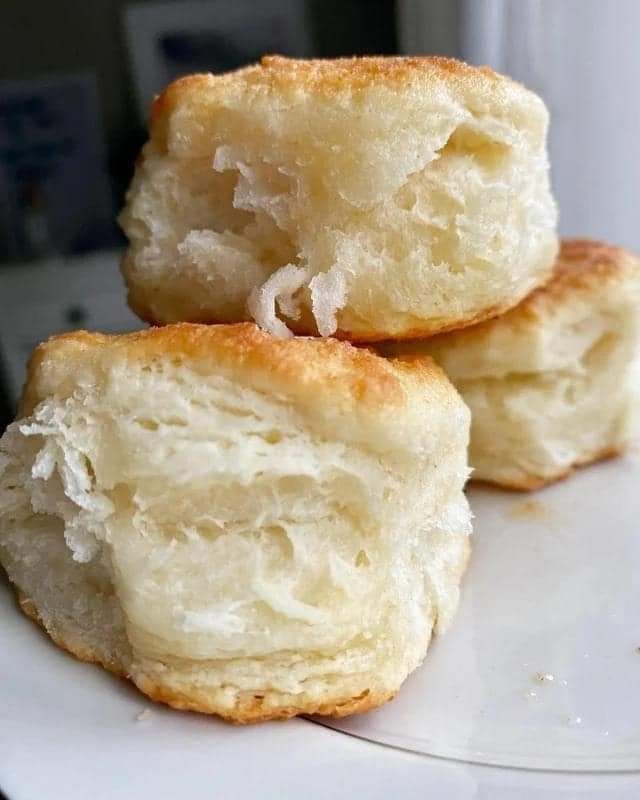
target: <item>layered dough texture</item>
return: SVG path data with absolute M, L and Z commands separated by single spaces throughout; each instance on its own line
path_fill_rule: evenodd
M 316 712 L 339 715 L 375 706 L 392 696 L 424 656 L 433 629 L 444 629 L 454 613 L 468 551 L 469 513 L 462 491 L 467 475 L 468 410 L 434 364 L 391 362 L 335 341 L 303 340 L 280 342 L 248 325 L 211 327 L 182 325 L 117 338 L 77 333 L 49 341 L 33 358 L 20 417 L 0 440 L 0 558 L 22 598 L 24 610 L 37 618 L 56 642 L 78 655 L 131 678 L 147 694 L 177 707 L 216 713 L 239 722 Z
M 441 58 L 370 58 L 329 61 L 298 61 L 271 57 L 252 67 L 224 75 L 195 75 L 171 85 L 153 106 L 150 138 L 139 160 L 121 223 L 131 243 L 123 265 L 132 308 L 149 322 L 236 322 L 250 317 L 278 337 L 297 333 L 333 335 L 356 341 L 419 337 L 469 324 L 509 309 L 549 277 L 556 251 L 556 209 L 550 189 L 546 141 L 548 115 L 542 100 L 521 86 L 488 70 Z
M 552 280 L 509 313 L 475 327 L 412 344 L 383 348 L 388 353 L 432 356 L 446 370 L 472 412 L 470 456 L 472 478 L 516 489 L 534 489 L 566 475 L 576 466 L 622 452 L 637 438 L 640 340 L 640 261 L 627 251 L 594 241 L 570 240 L 563 242 Z

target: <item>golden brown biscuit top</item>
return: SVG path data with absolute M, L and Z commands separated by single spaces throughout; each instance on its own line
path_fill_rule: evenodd
M 454 382 L 487 377 L 499 378 L 513 374 L 527 374 L 554 369 L 570 368 L 578 355 L 566 342 L 576 336 L 577 348 L 589 340 L 580 337 L 582 321 L 592 319 L 599 314 L 618 315 L 625 319 L 640 312 L 640 259 L 625 249 L 590 240 L 564 240 L 561 246 L 552 277 L 546 285 L 534 291 L 518 305 L 505 313 L 470 327 L 411 342 L 390 343 L 379 348 L 386 355 L 405 353 L 434 357 Z
M 79 382 L 89 383 L 115 366 L 131 363 L 184 365 L 201 374 L 221 373 L 244 385 L 250 385 L 309 407 L 329 405 L 345 413 L 350 408 L 359 415 L 368 414 L 375 417 L 412 406 L 437 398 L 436 402 L 456 402 L 455 392 L 441 370 L 430 360 L 387 361 L 368 351 L 334 339 L 300 338 L 282 340 L 265 333 L 252 323 L 225 325 L 204 325 L 181 323 L 122 335 L 107 335 L 81 331 L 54 336 L 39 346 L 30 359 L 21 412 L 26 415 L 44 398 L 61 393 L 65 396 L 73 392 Z
M 562 241 L 552 277 L 546 285 L 536 290 L 523 301 L 514 311 L 544 311 L 551 304 L 565 301 L 572 292 L 587 290 L 597 290 L 603 286 L 625 281 L 635 276 L 640 279 L 640 262 L 636 256 L 623 248 L 588 239 L 568 239 Z
M 640 283 L 640 260 L 632 253 L 623 248 L 588 239 L 568 239 L 562 241 L 551 279 L 543 286 L 535 290 L 516 307 L 503 314 L 463 330 L 435 336 L 428 342 L 435 346 L 461 345 L 464 341 L 473 342 L 480 340 L 499 328 L 519 329 L 523 326 L 539 325 L 556 313 L 560 313 L 578 298 L 590 296 L 600 298 L 605 290 L 627 283 L 634 285 Z
M 298 91 L 325 97 L 345 95 L 372 87 L 385 87 L 397 90 L 413 86 L 428 88 L 440 84 L 458 89 L 469 95 L 490 96 L 492 100 L 499 102 L 507 97 L 524 99 L 544 108 L 539 98 L 523 86 L 485 66 L 476 67 L 455 59 L 438 56 L 372 56 L 330 59 L 292 59 L 277 55 L 263 56 L 259 63 L 223 74 L 196 74 L 183 77 L 170 84 L 154 101 L 151 112 L 151 124 L 157 124 L 180 103 L 189 101 L 191 96 L 206 94 L 211 98 L 226 98 L 246 90 L 288 94 Z
M 316 91 L 332 91 L 357 88 L 373 85 L 405 85 L 416 79 L 423 80 L 435 77 L 448 80 L 467 80 L 496 82 L 507 80 L 488 67 L 474 67 L 460 60 L 438 56 L 366 56 L 332 59 L 293 59 L 277 55 L 263 56 L 258 66 L 248 68 L 255 71 L 250 76 L 260 81 L 295 83 Z

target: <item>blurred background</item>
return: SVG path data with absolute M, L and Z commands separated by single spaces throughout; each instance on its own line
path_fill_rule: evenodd
M 140 145 L 144 142 L 148 106 L 154 94 L 175 77 L 195 71 L 225 71 L 256 60 L 264 53 L 329 57 L 358 54 L 427 53 L 450 55 L 489 65 L 526 83 L 544 97 L 552 114 L 550 141 L 554 187 L 561 210 L 561 233 L 604 238 L 640 251 L 640 212 L 635 201 L 640 181 L 640 108 L 635 88 L 640 82 L 640 3 L 635 0 L 280 0 L 173 0 L 142 2 L 118 0 L 0 0 L 0 431 L 11 418 L 24 376 L 24 363 L 34 345 L 52 333 L 82 327 L 114 332 L 141 327 L 126 306 L 118 265 L 124 243 L 115 223 Z

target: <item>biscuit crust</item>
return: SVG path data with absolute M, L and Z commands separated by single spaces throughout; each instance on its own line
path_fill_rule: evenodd
M 571 303 L 573 297 L 581 297 L 588 292 L 595 297 L 604 290 L 614 288 L 637 279 L 639 267 L 638 257 L 624 248 L 589 239 L 567 239 L 561 241 L 558 257 L 547 282 L 532 292 L 519 304 L 509 312 L 493 322 L 494 327 L 510 324 L 542 323 L 560 308 Z M 472 336 L 483 333 L 479 326 L 468 333 Z M 491 322 L 487 322 L 485 327 L 490 327 Z
M 228 722 L 239 725 L 277 720 L 285 720 L 301 715 L 314 715 L 340 718 L 373 710 L 394 698 L 399 690 L 364 689 L 354 696 L 335 697 L 329 702 L 323 701 L 314 696 L 291 695 L 288 701 L 280 692 L 243 693 L 238 695 L 233 706 L 223 700 L 226 687 L 214 690 L 201 688 L 196 685 L 183 686 L 180 690 L 170 683 L 160 681 L 157 676 L 136 670 L 114 658 L 106 657 L 105 652 L 91 647 L 71 627 L 51 626 L 44 623 L 34 602 L 18 588 L 14 586 L 18 608 L 27 617 L 39 626 L 58 647 L 81 661 L 103 667 L 117 677 L 130 681 L 145 695 L 153 701 L 167 705 L 175 709 L 215 715 Z M 456 582 L 460 582 L 468 567 L 471 551 L 470 537 L 463 537 L 457 558 L 450 566 L 451 578 Z M 438 632 L 438 622 L 436 618 L 433 628 Z
M 587 307 L 599 308 L 609 303 L 619 307 L 632 302 L 640 283 L 640 259 L 628 250 L 590 239 L 568 239 L 561 242 L 560 250 L 549 280 L 541 287 L 534 290 L 515 307 L 477 324 L 394 347 L 381 344 L 379 351 L 385 353 L 413 353 L 432 356 L 454 382 L 485 377 L 502 377 L 508 374 L 529 374 L 543 370 L 553 350 L 547 336 L 562 335 L 562 330 L 581 315 Z
M 226 93 L 249 87 L 257 91 L 295 92 L 307 92 L 321 96 L 339 96 L 374 86 L 385 86 L 397 89 L 405 89 L 413 84 L 429 85 L 442 81 L 470 92 L 493 92 L 531 94 L 525 87 L 513 80 L 497 73 L 487 66 L 476 67 L 452 58 L 437 56 L 413 56 L 391 57 L 360 56 L 334 59 L 293 59 L 278 55 L 266 55 L 256 64 L 223 75 L 201 74 L 188 75 L 178 79 L 165 88 L 153 101 L 151 109 L 151 129 L 160 130 L 173 110 L 187 98 L 205 92 L 219 93 L 223 97 Z
M 324 702 L 309 698 L 291 696 L 289 706 L 281 693 L 266 691 L 259 694 L 240 695 L 232 709 L 228 704 L 217 701 L 218 696 L 224 694 L 224 688 L 216 690 L 204 690 L 195 686 L 179 690 L 143 673 L 133 676 L 124 665 L 89 647 L 70 630 L 53 629 L 44 624 L 33 601 L 18 590 L 16 594 L 18 607 L 23 614 L 38 625 L 59 648 L 81 661 L 103 667 L 117 677 L 130 681 L 145 695 L 154 702 L 165 704 L 177 710 L 215 715 L 228 722 L 238 725 L 288 719 L 301 715 L 315 715 L 339 718 L 369 711 L 393 699 L 398 691 L 372 691 L 367 689 L 353 697 L 347 696 Z M 464 567 L 460 571 L 461 578 L 467 562 L 465 558 Z
M 640 259 L 625 249 L 589 239 L 563 240 L 551 280 L 503 315 L 462 330 L 414 342 L 384 345 L 379 351 L 389 354 L 428 355 L 435 358 L 454 382 L 472 410 L 471 462 L 472 480 L 521 491 L 534 490 L 569 476 L 575 468 L 623 453 L 636 436 L 637 380 L 634 376 L 639 356 Z
M 371 352 L 331 338 L 321 340 L 307 337 L 290 340 L 280 340 L 264 332 L 252 322 L 229 325 L 207 325 L 183 323 L 117 335 L 78 331 L 54 336 L 37 347 L 28 363 L 22 412 L 29 413 L 38 402 L 52 391 L 53 382 L 58 380 L 61 372 L 86 359 L 151 361 L 169 356 L 197 361 L 211 359 L 218 365 L 253 374 L 264 374 L 272 381 L 281 380 L 295 393 L 317 392 L 318 386 L 330 386 L 337 396 L 343 394 L 368 409 L 402 405 L 406 399 L 402 377 L 394 367 Z M 433 360 L 405 362 L 399 371 L 409 374 L 419 383 L 449 385 L 448 379 Z
M 461 402 L 446 376 L 432 359 L 388 361 L 365 349 L 331 338 L 298 337 L 291 340 L 281 340 L 263 331 L 253 323 L 226 325 L 206 325 L 182 323 L 115 336 L 78 331 L 53 337 L 37 347 L 28 364 L 26 381 L 20 406 L 20 416 L 29 414 L 42 399 L 72 387 L 80 371 L 86 371 L 87 381 L 109 369 L 113 363 L 159 363 L 170 356 L 176 363 L 207 371 L 214 365 L 216 371 L 264 393 L 280 390 L 313 425 L 329 433 L 337 426 L 357 432 L 351 421 L 358 420 L 380 447 L 395 447 L 401 442 L 410 441 L 428 399 L 454 411 Z M 388 425 L 389 414 L 394 414 L 395 425 Z
M 454 615 L 469 547 L 470 515 L 462 490 L 467 477 L 468 410 L 438 366 L 409 358 L 389 361 L 339 340 L 302 339 L 278 340 L 249 323 L 225 326 L 179 325 L 116 336 L 81 332 L 55 337 L 38 348 L 31 361 L 20 416 L 0 440 L 0 561 L 18 591 L 23 612 L 37 621 L 61 648 L 128 679 L 153 700 L 243 723 L 306 714 L 343 715 L 363 711 L 388 700 L 423 659 L 433 632 L 444 630 Z
M 372 57 L 309 61 L 270 56 L 255 65 L 222 75 L 191 75 L 170 85 L 153 104 L 149 141 L 138 164 L 121 221 L 131 245 L 121 265 L 133 310 L 153 325 L 184 321 L 218 323 L 252 319 L 274 334 L 333 335 L 356 342 L 417 338 L 472 324 L 512 307 L 548 278 L 557 248 L 555 205 L 550 190 L 546 147 L 547 111 L 539 96 L 493 71 L 438 57 Z
M 486 477 L 473 479 L 474 484 L 491 486 L 514 492 L 529 492 L 536 491 L 563 481 L 571 477 L 577 470 L 590 465 L 622 456 L 626 451 L 627 447 L 607 447 L 594 453 L 586 454 L 569 467 L 559 471 L 555 474 L 537 475 L 532 474 L 527 476 L 508 478 L 493 479 Z
M 539 334 L 543 325 L 548 324 L 571 308 L 573 302 L 585 301 L 596 302 L 603 293 L 628 285 L 630 289 L 640 278 L 640 259 L 624 248 L 589 239 L 562 239 L 557 259 L 551 270 L 547 281 L 529 294 L 516 306 L 507 310 L 497 311 L 495 315 L 470 327 L 444 333 L 441 339 L 439 334 L 429 339 L 429 349 L 434 353 L 438 352 L 441 344 L 444 348 L 486 346 L 488 339 L 498 333 L 521 338 Z M 458 377 L 467 377 L 461 371 Z

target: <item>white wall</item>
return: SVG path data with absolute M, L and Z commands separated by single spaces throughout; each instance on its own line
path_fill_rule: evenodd
M 588 235 L 640 250 L 640 0 L 459 0 L 459 52 L 468 62 L 487 64 L 522 81 L 543 96 L 551 111 L 550 149 L 554 187 L 560 208 L 560 228 L 563 235 Z M 404 25 L 414 30 L 407 49 L 416 52 L 428 50 L 420 44 L 432 43 L 428 18 L 433 3 L 428 0 L 405 0 L 402 4 L 411 20 Z

